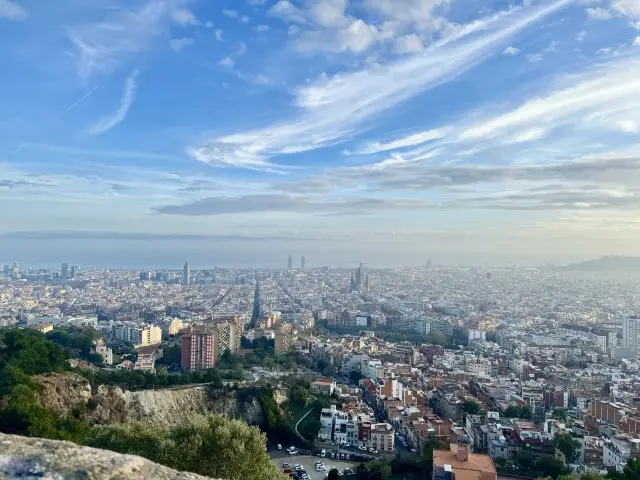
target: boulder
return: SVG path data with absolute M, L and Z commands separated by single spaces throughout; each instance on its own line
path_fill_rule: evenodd
M 103 450 L 79 446 L 74 443 L 0 434 L 0 479 L 4 480 L 23 479 L 80 480 L 138 480 L 142 479 L 165 480 L 195 480 L 209 478 L 191 473 L 181 472 L 157 464 L 138 456 L 120 454 Z

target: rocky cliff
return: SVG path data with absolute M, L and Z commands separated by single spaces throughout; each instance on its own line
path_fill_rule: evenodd
M 149 479 L 158 480 L 199 480 L 208 478 L 196 474 L 181 472 L 159 465 L 137 456 L 119 454 L 108 451 L 79 446 L 72 443 L 0 434 L 0 479 L 22 479 L 109 480 Z
M 256 399 L 252 397 L 245 400 L 239 400 L 237 392 L 233 391 L 218 391 L 206 386 L 201 387 L 177 389 L 147 390 L 133 392 L 124 390 L 118 387 L 110 387 L 100 386 L 94 397 L 98 405 L 94 411 L 89 413 L 89 419 L 100 423 L 123 422 L 134 420 L 166 424 L 182 423 L 192 414 L 220 413 L 230 418 L 239 418 L 250 424 L 256 425 L 262 423 L 262 414 L 260 406 Z
M 207 386 L 189 388 L 176 388 L 134 391 L 124 390 L 118 387 L 99 386 L 93 395 L 89 381 L 77 374 L 68 372 L 63 374 L 49 374 L 32 377 L 44 386 L 44 390 L 41 396 L 42 403 L 63 415 L 71 413 L 74 408 L 86 407 L 89 399 L 93 399 L 92 408 L 83 415 L 91 423 L 105 423 L 135 421 L 145 421 L 166 424 L 181 423 L 192 414 L 220 413 L 230 418 L 238 418 L 256 426 L 262 422 L 262 413 L 260 405 L 254 395 L 246 394 L 249 389 L 229 390 L 214 389 Z
M 69 415 L 73 409 L 79 406 L 86 406 L 88 401 L 92 396 L 92 390 L 88 380 L 80 375 L 73 373 L 66 373 L 62 374 L 50 373 L 49 374 L 37 375 L 31 378 L 43 386 L 43 390 L 40 394 L 40 398 L 42 403 L 56 412 L 61 415 Z

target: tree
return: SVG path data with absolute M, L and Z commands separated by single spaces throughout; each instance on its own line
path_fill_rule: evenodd
M 290 396 L 290 400 L 292 404 L 300 406 L 304 406 L 307 404 L 309 397 L 309 393 L 305 388 L 301 387 L 295 387 L 292 391 Z
M 603 480 L 603 477 L 597 474 L 593 473 L 584 473 L 580 478 L 580 480 Z
M 438 330 L 434 330 L 429 334 L 425 337 L 425 342 L 430 344 L 437 345 L 445 345 L 446 343 L 446 338 L 443 333 Z
M 364 475 L 360 475 L 361 478 L 365 478 L 373 480 L 390 480 L 392 475 L 392 468 L 390 464 L 386 461 L 382 460 L 375 460 L 365 464 L 365 470 Z
M 439 450 L 448 449 L 449 445 L 448 443 L 438 439 L 431 439 L 424 443 L 420 458 L 420 463 L 423 470 L 427 475 L 429 479 L 432 477 L 433 463 L 433 450 Z
M 337 469 L 333 468 L 328 473 L 327 480 L 339 480 L 339 472 Z
M 566 410 L 563 408 L 554 408 L 552 412 L 552 418 L 561 421 L 566 421 Z
M 533 410 L 531 406 L 529 405 L 524 405 L 521 409 L 520 417 L 524 419 L 531 420 L 533 415 Z
M 552 457 L 548 456 L 541 456 L 536 462 L 533 469 L 541 474 L 541 476 L 549 476 L 556 479 L 559 475 L 571 473 L 571 468 L 564 465 L 561 461 L 557 460 Z
M 570 432 L 565 434 L 559 434 L 555 436 L 554 440 L 554 444 L 556 448 L 564 455 L 567 463 L 572 463 L 576 460 L 579 455 L 579 450 L 581 446 L 580 442 L 574 439 Z
M 349 378 L 352 384 L 358 385 L 360 380 L 364 377 L 362 373 L 358 370 L 354 370 L 349 373 Z
M 510 405 L 505 411 L 505 416 L 508 418 L 519 418 L 521 411 L 519 407 L 515 405 Z
M 255 478 L 274 480 L 282 478 L 278 468 L 272 463 L 266 452 L 266 436 L 256 428 L 238 420 L 230 420 L 220 415 L 195 415 L 183 424 L 169 427 L 162 425 L 143 423 L 118 424 L 97 426 L 93 428 L 87 443 L 91 446 L 115 451 L 121 453 L 137 455 L 178 470 L 193 472 L 210 477 L 237 480 Z
M 474 400 L 469 399 L 464 402 L 463 407 L 463 411 L 468 414 L 477 414 L 479 410 L 479 406 L 477 402 Z

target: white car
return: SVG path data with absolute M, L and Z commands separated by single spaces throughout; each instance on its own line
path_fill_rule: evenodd
M 278 450 L 282 450 L 282 448 L 283 448 L 281 444 L 277 444 L 277 448 Z
M 318 472 L 322 472 L 326 470 L 326 467 L 323 465 L 317 465 L 316 467 L 316 471 Z
M 358 446 L 359 450 L 364 451 L 366 452 L 367 450 L 368 449 L 364 446 L 359 446 L 359 448 Z

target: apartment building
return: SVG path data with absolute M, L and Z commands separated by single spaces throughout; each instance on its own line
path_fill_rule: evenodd
M 202 329 L 191 329 L 182 335 L 181 340 L 181 366 L 183 370 L 203 370 L 214 367 L 216 358 L 215 353 L 215 335 L 212 330 Z
M 310 384 L 310 390 L 312 393 L 330 396 L 333 394 L 336 388 L 336 382 L 331 379 L 318 379 Z
M 456 422 L 461 420 L 463 411 L 462 412 L 463 400 L 459 397 L 460 389 L 457 384 L 444 384 L 434 389 L 432 401 L 434 411 L 441 417 L 445 419 L 451 419 Z
M 115 340 L 133 343 L 136 348 L 152 345 L 160 344 L 162 340 L 162 329 L 153 325 L 140 325 L 127 322 L 120 322 L 113 325 L 113 336 Z
M 604 465 L 610 467 L 615 467 L 617 471 L 621 471 L 630 458 L 636 458 L 640 457 L 640 439 L 635 438 L 624 435 L 620 435 L 611 438 L 610 441 L 603 444 L 602 459 Z
M 283 325 L 276 328 L 275 333 L 274 345 L 275 355 L 279 357 L 285 354 L 289 350 L 290 346 L 291 338 L 290 329 L 287 329 L 288 325 Z
M 392 426 L 387 423 L 377 423 L 371 426 L 371 437 L 370 446 L 376 450 L 383 452 L 394 452 L 394 432 Z

